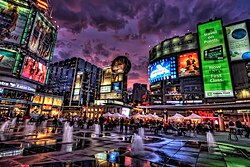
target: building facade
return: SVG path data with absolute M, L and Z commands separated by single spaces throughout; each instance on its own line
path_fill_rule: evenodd
M 249 36 L 250 24 L 249 20 L 245 20 L 224 26 L 221 19 L 216 19 L 203 23 L 197 24 L 197 34 L 191 33 L 176 37 L 164 40 L 152 48 L 149 52 L 149 72 L 151 96 L 151 106 L 145 107 L 152 112 L 158 112 L 165 114 L 172 115 L 177 112 L 186 115 L 193 112 L 198 114 L 207 118 L 217 119 L 217 117 L 224 117 L 225 121 L 239 118 L 246 123 L 246 117 L 250 112 L 250 88 L 250 43 Z
M 0 51 L 0 112 L 9 113 L 20 113 L 28 115 L 33 105 L 34 96 L 37 91 L 37 87 L 46 84 L 49 64 L 52 60 L 54 48 L 57 36 L 57 27 L 54 23 L 49 15 L 50 12 L 47 3 L 43 3 L 48 8 L 41 8 L 36 1 L 30 0 L 14 1 L 16 0 L 0 0 L 1 17 L 0 26 L 1 26 Z
M 94 104 L 94 100 L 99 98 L 100 78 L 101 80 L 102 69 L 80 58 L 72 57 L 74 58 L 67 59 L 63 61 L 56 62 L 50 66 L 50 73 L 48 83 L 45 87 L 44 90 L 48 93 L 55 95 L 64 96 L 63 108 L 63 112 L 81 112 L 83 106 L 91 106 Z
M 141 102 L 139 103 L 143 102 L 143 96 L 147 94 L 147 86 L 146 84 L 134 83 L 133 85 L 133 89 L 132 94 L 133 102 Z

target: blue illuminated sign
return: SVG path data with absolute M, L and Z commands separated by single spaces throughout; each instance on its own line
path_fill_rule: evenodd
M 167 79 L 172 78 L 176 78 L 176 61 L 175 57 L 171 57 L 169 58 L 163 59 L 154 63 L 150 64 L 149 67 L 149 77 L 150 83 L 151 83 Z

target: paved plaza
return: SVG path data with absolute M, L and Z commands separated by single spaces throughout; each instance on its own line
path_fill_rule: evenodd
M 136 153 L 131 153 L 131 134 L 126 135 L 120 133 L 116 130 L 104 132 L 102 135 L 95 135 L 94 129 L 87 130 L 85 129 L 74 128 L 73 137 L 74 143 L 62 143 L 62 127 L 55 129 L 51 127 L 41 128 L 36 126 L 34 133 L 27 135 L 23 135 L 23 128 L 16 129 L 12 132 L 1 134 L 0 151 L 0 167 L 14 166 L 17 167 L 29 166 L 36 167 L 41 166 L 52 167 L 59 167 L 70 166 L 74 167 L 83 166 L 97 166 L 101 167 L 116 166 L 132 167 L 163 166 L 199 166 L 204 167 L 208 166 L 229 167 L 241 166 L 244 167 L 250 166 L 250 146 L 250 139 L 239 137 L 239 141 L 227 141 L 227 133 L 221 132 L 215 132 L 216 145 L 210 148 L 207 144 L 205 135 L 198 135 L 197 137 L 189 136 L 178 136 L 175 134 L 166 134 L 160 133 L 157 136 L 148 130 L 145 130 L 144 145 L 144 151 Z

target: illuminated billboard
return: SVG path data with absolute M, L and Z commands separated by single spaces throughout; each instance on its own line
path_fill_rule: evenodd
M 12 73 L 15 63 L 16 53 L 14 52 L 9 51 L 0 49 L 0 73 Z
M 22 72 L 22 76 L 31 80 L 44 84 L 46 78 L 47 70 L 48 68 L 44 65 L 42 63 L 38 62 L 32 58 L 27 56 L 26 58 Z
M 53 104 L 53 106 L 62 106 L 63 100 L 60 98 L 58 98 L 54 97 Z
M 107 93 L 103 94 L 100 94 L 100 99 L 122 99 L 122 94 L 120 93 Z
M 189 52 L 187 53 L 186 53 L 179 55 L 178 60 L 178 73 L 179 77 L 191 76 L 195 76 L 200 74 L 199 62 L 198 57 L 198 53 L 196 52 Z
M 198 29 L 200 49 L 202 68 L 204 84 L 205 98 L 227 97 L 234 97 L 233 91 L 230 72 L 229 67 L 226 48 L 225 45 L 223 29 L 221 20 L 212 21 L 198 25 Z
M 106 67 L 108 68 L 103 69 L 103 71 L 101 85 L 111 85 L 112 76 L 112 72 L 111 67 Z
M 25 27 L 26 27 L 27 20 L 29 19 L 29 15 L 31 11 L 30 9 L 26 9 L 26 8 L 15 5 L 9 2 L 4 1 L 0 1 L 0 34 L 0 40 L 2 40 L 5 42 L 7 42 L 15 44 L 21 44 L 21 42 Z
M 53 97 L 45 96 L 44 100 L 44 104 L 47 105 L 52 105 L 53 101 Z
M 121 88 L 121 82 L 116 82 L 112 83 L 112 91 L 115 92 L 121 92 L 122 91 Z
M 176 37 L 169 39 L 166 40 L 157 45 L 152 49 L 150 51 L 150 62 L 162 56 L 165 56 L 171 54 L 180 52 L 189 50 L 196 49 L 198 48 L 197 43 L 197 36 L 198 35 L 190 33 L 180 37 Z
M 36 95 L 35 95 L 33 99 L 33 103 L 42 104 L 43 104 L 44 98 L 44 96 Z
M 115 58 L 112 63 L 111 68 L 113 72 L 114 73 L 118 75 L 119 74 L 125 73 L 126 74 L 130 71 L 131 67 L 131 63 L 127 57 L 123 56 L 119 56 Z
M 52 56 L 56 40 L 56 31 L 52 24 L 42 15 L 39 13 L 37 13 L 36 16 L 32 31 L 30 37 L 29 43 L 28 46 L 30 50 L 31 51 L 37 54 L 41 57 L 47 60 L 52 60 Z
M 100 89 L 100 93 L 106 93 L 111 92 L 111 86 L 101 86 Z
M 159 81 L 164 80 L 171 77 L 172 78 L 176 78 L 176 61 L 175 57 L 169 57 L 171 58 L 166 58 L 156 62 L 149 65 L 149 77 L 150 83 L 156 82 Z
M 250 59 L 250 49 L 249 36 L 246 23 L 244 22 L 245 23 L 241 23 L 234 25 L 233 25 L 226 27 L 226 31 L 227 35 L 229 49 L 230 51 L 231 61 L 241 60 L 246 59 Z

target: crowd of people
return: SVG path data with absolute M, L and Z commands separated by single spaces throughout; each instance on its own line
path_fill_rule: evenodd
M 104 117 L 102 114 L 98 119 L 97 117 L 93 118 L 88 118 L 85 116 L 82 117 L 69 115 L 62 117 L 57 116 L 50 117 L 47 115 L 42 114 L 36 119 L 31 118 L 31 121 L 36 122 L 38 126 L 40 124 L 47 119 L 52 120 L 53 126 L 56 127 L 63 125 L 64 122 L 69 122 L 71 126 L 75 126 L 83 129 L 91 129 L 95 124 L 99 124 L 101 132 L 106 131 L 111 131 L 114 129 L 120 128 L 119 129 L 121 133 L 130 134 L 136 133 L 140 127 L 148 129 L 156 135 L 160 132 L 166 133 L 175 132 L 179 135 L 183 135 L 185 136 L 187 132 L 189 132 L 196 136 L 196 134 L 205 134 L 209 131 L 213 133 L 215 131 L 219 131 L 219 125 L 217 120 L 213 121 L 207 120 L 209 121 L 185 120 L 179 121 L 173 120 L 169 120 L 166 122 L 163 121 L 163 119 L 147 119 L 128 117 L 124 118 Z M 244 124 L 238 119 L 238 120 L 234 122 L 231 119 L 226 125 L 226 129 L 229 129 L 229 139 L 231 139 L 231 135 L 235 135 L 236 139 L 238 139 L 237 136 L 238 135 L 242 136 L 243 135 L 249 139 L 250 128 Z M 18 113 L 13 112 L 15 113 L 9 114 L 0 113 L 0 122 L 4 122 L 12 118 L 17 118 L 16 120 L 17 124 L 22 121 L 24 122 L 29 117 L 25 118 L 22 114 Z

